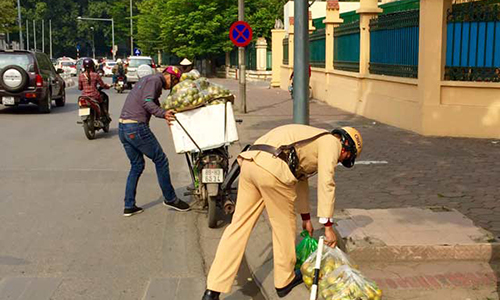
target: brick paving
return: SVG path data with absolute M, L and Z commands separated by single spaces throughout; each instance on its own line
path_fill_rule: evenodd
M 425 137 L 412 132 L 390 126 L 334 108 L 319 101 L 313 100 L 310 106 L 310 124 L 314 126 L 328 129 L 338 126 L 353 126 L 359 129 L 363 136 L 365 146 L 360 161 L 387 161 L 387 164 L 358 165 L 350 170 L 338 166 L 336 175 L 337 189 L 336 209 L 349 208 L 394 208 L 414 206 L 445 206 L 456 209 L 472 219 L 476 224 L 500 237 L 500 141 L 493 139 L 450 138 L 444 137 Z M 247 102 L 248 112 L 245 116 L 237 114 L 244 122 L 239 129 L 241 144 L 251 143 L 262 134 L 275 127 L 292 122 L 293 103 L 287 91 L 276 89 L 270 89 L 268 83 L 260 82 L 248 82 L 247 87 Z M 238 81 L 229 79 L 212 79 L 229 88 L 238 96 Z M 311 198 L 316 199 L 315 179 L 311 179 Z

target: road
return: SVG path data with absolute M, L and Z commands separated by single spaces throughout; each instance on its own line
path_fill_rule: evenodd
M 205 215 L 196 212 L 178 213 L 166 209 L 159 200 L 160 194 L 153 163 L 149 161 L 139 183 L 136 201 L 146 210 L 143 214 L 128 218 L 122 216 L 124 191 L 129 164 L 118 137 L 117 121 L 127 93 L 121 95 L 112 90 L 108 91 L 113 122 L 109 133 L 99 132 L 93 142 L 86 139 L 81 125 L 76 124 L 78 117 L 77 98 L 80 92 L 74 88 L 67 88 L 67 105 L 62 108 L 54 108 L 51 114 L 38 114 L 36 106 L 13 108 L 0 107 L 0 154 L 0 225 L 0 299 L 72 300 L 109 299 L 200 299 L 205 286 L 205 275 L 215 250 L 223 229 L 207 230 Z M 182 196 L 191 180 L 183 157 L 175 153 L 168 128 L 162 120 L 152 120 L 151 126 L 169 158 L 172 178 L 178 194 Z M 259 291 L 250 280 L 244 264 L 235 291 L 225 299 L 263 299 Z

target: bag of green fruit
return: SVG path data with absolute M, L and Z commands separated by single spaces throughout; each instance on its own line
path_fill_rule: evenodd
M 303 239 L 296 247 L 296 264 L 295 268 L 297 269 L 301 267 L 304 262 L 305 262 L 312 252 L 316 251 L 318 247 L 318 241 L 311 237 L 306 229 L 300 234 L 303 238 Z
M 345 253 L 337 247 L 333 248 L 328 247 L 324 247 L 323 251 L 320 271 L 319 276 L 319 287 L 320 293 L 323 282 L 323 278 L 341 266 L 346 265 L 353 267 L 357 267 L 355 265 Z M 314 268 L 316 257 L 316 251 L 314 251 L 302 265 L 301 268 L 301 272 L 303 276 L 303 281 L 309 289 L 312 285 L 314 276 Z
M 382 291 L 380 290 L 375 282 L 363 276 L 361 272 L 346 265 L 340 267 L 333 272 L 327 275 L 323 280 L 325 282 L 321 288 L 320 286 L 320 300 L 348 300 L 352 299 L 375 300 L 380 300 L 382 296 Z
M 188 110 L 196 108 L 202 106 L 206 101 L 197 84 L 193 80 L 186 79 L 173 87 L 170 94 L 162 104 L 162 107 L 167 110 L 171 109 L 179 112 Z

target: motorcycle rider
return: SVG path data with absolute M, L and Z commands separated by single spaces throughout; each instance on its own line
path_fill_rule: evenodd
M 128 95 L 122 110 L 119 121 L 119 136 L 130 162 L 131 166 L 126 185 L 124 204 L 124 216 L 128 217 L 143 212 L 142 208 L 136 206 L 136 193 L 138 181 L 145 167 L 144 155 L 154 162 L 159 184 L 162 191 L 164 205 L 178 211 L 188 211 L 191 207 L 177 197 L 171 182 L 168 160 L 160 144 L 150 129 L 149 124 L 152 115 L 158 118 L 166 119 L 169 126 L 175 119 L 174 112 L 165 110 L 159 106 L 159 98 L 162 93 L 162 89 L 171 89 L 180 82 L 181 72 L 177 67 L 169 66 L 162 73 L 145 76 L 138 81 Z
M 319 222 L 325 226 L 325 244 L 335 248 L 337 238 L 332 228 L 335 199 L 335 183 L 334 179 L 335 169 L 339 162 L 349 169 L 353 166 L 356 158 L 361 154 L 363 144 L 361 134 L 352 127 L 337 128 L 330 132 L 326 130 L 298 124 L 292 124 L 275 128 L 260 138 L 246 151 L 241 153 L 238 158 L 241 168 L 235 212 L 231 223 L 226 229 L 221 239 L 207 279 L 207 289 L 201 300 L 219 300 L 220 293 L 229 293 L 242 260 L 251 232 L 264 209 L 268 212 L 273 234 L 274 281 L 278 297 L 284 297 L 296 286 L 302 282 L 300 271 L 294 271 L 296 261 L 295 246 L 296 211 L 302 215 L 302 227 L 312 235 L 313 227 L 310 218 L 309 193 L 308 178 L 318 172 L 318 212 Z M 277 152 L 283 146 L 286 152 Z
M 122 60 L 121 59 L 117 59 L 116 63 L 112 70 L 112 74 L 113 74 L 112 80 L 113 84 L 116 84 L 117 82 L 118 77 L 120 77 L 120 76 L 124 78 L 124 84 L 126 84 L 126 79 L 127 79 L 126 75 L 128 72 L 128 70 L 126 66 L 124 65 Z
M 109 85 L 104 83 L 101 77 L 95 70 L 95 64 L 93 59 L 87 57 L 83 59 L 82 66 L 84 71 L 80 73 L 78 80 L 78 89 L 82 91 L 81 96 L 89 97 L 98 101 L 104 116 L 110 121 L 111 121 L 108 110 L 108 105 L 109 97 L 103 92 L 98 90 L 98 86 L 108 90 L 110 87 Z

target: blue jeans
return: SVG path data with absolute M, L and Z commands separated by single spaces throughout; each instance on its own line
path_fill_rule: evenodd
M 153 161 L 155 165 L 158 181 L 162 191 L 164 199 L 168 202 L 173 202 L 177 199 L 174 188 L 171 183 L 168 160 L 159 143 L 147 124 L 143 123 L 125 124 L 119 123 L 119 137 L 125 149 L 125 151 L 130 161 L 131 167 L 126 184 L 125 199 L 125 208 L 130 208 L 134 207 L 138 181 L 145 167 L 144 155 Z

